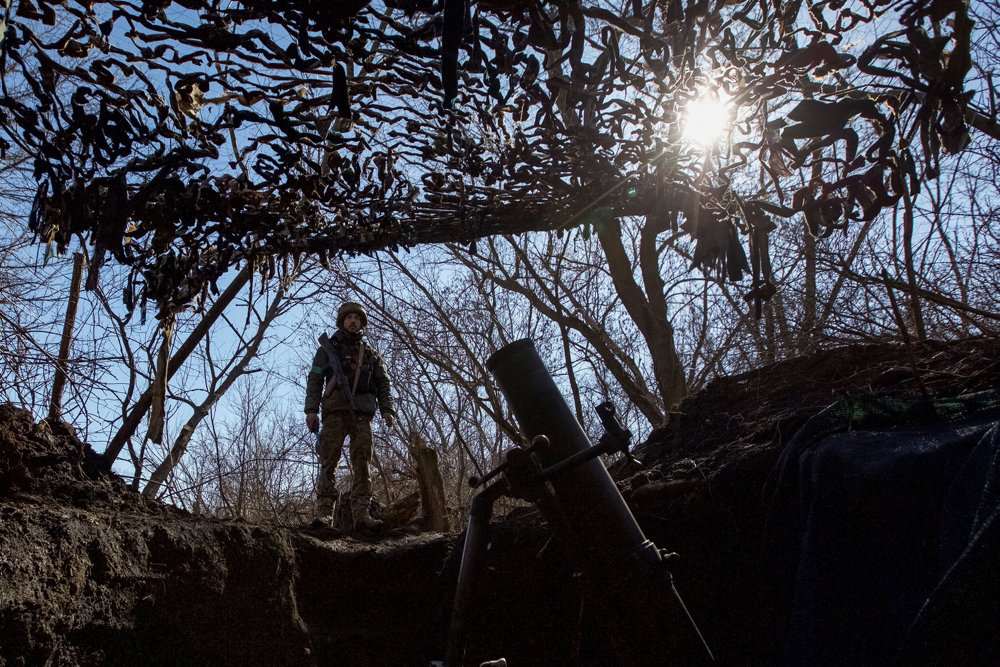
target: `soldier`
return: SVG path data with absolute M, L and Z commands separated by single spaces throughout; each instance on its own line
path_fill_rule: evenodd
M 364 343 L 363 336 L 368 319 L 365 309 L 359 303 L 347 302 L 340 307 L 337 316 L 338 329 L 332 337 L 322 336 L 308 378 L 305 404 L 306 422 L 310 432 L 319 432 L 317 445 L 320 467 L 317 483 L 317 513 L 313 526 L 332 525 L 336 504 L 335 473 L 339 463 L 345 440 L 350 437 L 349 460 L 352 473 L 350 495 L 354 529 L 378 530 L 383 522 L 371 517 L 369 508 L 371 497 L 370 463 L 373 457 L 372 420 L 377 409 L 388 427 L 392 428 L 396 416 L 385 364 L 378 352 Z M 322 412 L 322 429 L 319 420 L 320 407 Z

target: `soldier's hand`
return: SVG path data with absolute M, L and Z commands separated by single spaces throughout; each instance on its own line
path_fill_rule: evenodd
M 320 424 L 318 414 L 314 413 L 310 413 L 306 415 L 306 423 L 308 428 L 310 432 L 316 433 L 319 429 Z
M 383 418 L 388 428 L 392 428 L 395 422 L 395 416 L 390 413 L 383 414 Z

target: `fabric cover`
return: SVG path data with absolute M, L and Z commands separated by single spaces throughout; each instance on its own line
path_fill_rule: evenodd
M 1000 552 L 998 548 L 1000 392 L 986 392 L 949 400 L 909 402 L 887 397 L 845 399 L 812 418 L 790 441 L 779 460 L 776 485 L 765 534 L 762 576 L 762 613 L 775 614 L 779 635 L 774 638 L 781 665 L 987 664 L 1000 657 Z

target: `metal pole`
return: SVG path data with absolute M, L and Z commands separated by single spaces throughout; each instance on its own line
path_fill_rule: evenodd
M 447 641 L 445 663 L 446 667 L 460 667 L 463 663 L 465 644 L 465 632 L 469 615 L 472 608 L 479 576 L 482 571 L 488 539 L 488 527 L 492 515 L 494 503 L 502 492 L 502 485 L 494 485 L 477 494 L 472 500 L 457 583 Z

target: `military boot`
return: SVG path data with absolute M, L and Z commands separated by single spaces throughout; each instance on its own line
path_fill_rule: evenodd
M 362 510 L 354 520 L 354 529 L 357 530 L 361 529 L 369 531 L 376 531 L 382 528 L 384 521 L 373 518 L 367 508 Z
M 322 497 L 317 503 L 317 507 L 315 516 L 310 524 L 311 528 L 321 528 L 332 527 L 334 523 L 336 508 L 336 502 Z

